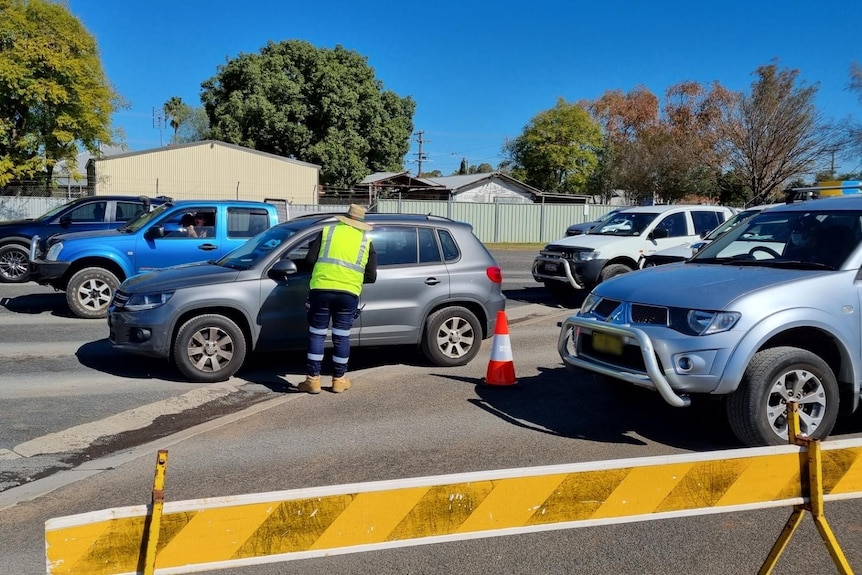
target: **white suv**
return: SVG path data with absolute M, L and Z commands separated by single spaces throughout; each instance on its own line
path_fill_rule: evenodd
M 532 274 L 535 280 L 543 283 L 550 289 L 587 289 L 609 278 L 638 269 L 643 258 L 659 250 L 699 240 L 701 235 L 715 228 L 735 213 L 732 208 L 720 206 L 692 205 L 661 205 L 636 207 L 622 210 L 586 234 L 564 238 L 547 245 L 534 260 Z

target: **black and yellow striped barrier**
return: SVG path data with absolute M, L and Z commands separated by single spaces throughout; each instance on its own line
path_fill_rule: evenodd
M 152 505 L 111 509 L 46 521 L 46 548 L 48 573 L 94 575 L 145 572 L 164 569 L 180 573 L 474 538 L 786 506 L 802 509 L 809 504 L 807 470 L 809 448 L 803 445 L 772 447 L 470 473 L 173 502 L 160 503 L 166 456 L 157 472 Z M 816 501 L 831 501 L 862 497 L 862 440 L 837 440 L 818 445 L 821 494 Z M 773 565 L 781 551 L 779 541 L 769 558 Z M 782 535 L 785 543 L 793 532 Z

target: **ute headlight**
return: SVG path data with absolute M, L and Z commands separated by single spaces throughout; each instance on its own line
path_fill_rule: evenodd
M 154 309 L 163 305 L 171 298 L 174 292 L 161 292 L 159 293 L 150 293 L 132 294 L 123 308 L 128 311 L 140 311 Z
M 52 245 L 48 250 L 46 256 L 46 260 L 51 261 L 56 261 L 63 248 L 63 242 L 57 242 Z
M 591 292 L 584 300 L 581 306 L 580 311 L 580 315 L 586 315 L 592 312 L 601 300 L 598 296 Z
M 687 314 L 687 322 L 690 329 L 694 331 L 697 335 L 707 335 L 724 332 L 730 330 L 737 322 L 740 318 L 741 314 L 737 312 L 715 312 L 695 310 L 690 310 Z
M 576 252 L 574 255 L 574 259 L 580 261 L 591 261 L 599 257 L 599 252 L 594 250 L 593 251 L 583 252 Z

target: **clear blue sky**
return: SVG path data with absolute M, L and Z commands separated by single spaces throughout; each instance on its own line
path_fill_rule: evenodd
M 68 0 L 68 6 L 97 39 L 107 77 L 132 106 L 115 114 L 114 123 L 124 129 L 130 150 L 155 148 L 170 140 L 170 127 L 160 135 L 152 113 L 173 95 L 199 107 L 200 84 L 217 73 L 217 66 L 241 53 L 255 53 L 270 40 L 303 39 L 320 48 L 339 45 L 365 56 L 385 88 L 416 100 L 415 129 L 424 131 L 426 160 L 421 169 L 453 173 L 465 156 L 471 164 L 489 163 L 496 166 L 505 140 L 519 135 L 533 116 L 552 107 L 559 97 L 572 101 L 597 98 L 608 89 L 628 91 L 641 84 L 660 97 L 669 86 L 685 80 L 707 83 L 717 80 L 732 90 L 748 90 L 756 68 L 778 58 L 779 66 L 798 69 L 802 80 L 819 86 L 817 103 L 824 116 L 836 121 L 862 117 L 862 100 L 847 89 L 851 62 L 862 62 L 862 38 L 858 32 L 862 16 L 861 0 L 589 0 L 510 0 L 410 2 L 338 0 L 304 1 L 147 0 L 143 2 Z M 850 172 L 862 169 L 861 158 L 841 159 L 840 167 Z M 415 173 L 418 145 L 413 142 L 404 167 Z

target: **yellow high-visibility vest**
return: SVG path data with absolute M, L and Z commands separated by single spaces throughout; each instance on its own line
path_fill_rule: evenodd
M 314 268 L 310 283 L 310 289 L 338 290 L 360 295 L 362 288 L 365 266 L 368 260 L 371 240 L 367 233 L 348 225 L 341 223 L 325 227 L 317 261 Z

